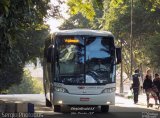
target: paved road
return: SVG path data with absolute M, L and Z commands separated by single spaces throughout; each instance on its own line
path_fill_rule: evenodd
M 45 107 L 45 100 L 44 95 L 40 94 L 33 94 L 35 95 L 30 94 L 24 95 L 24 94 L 22 95 L 0 95 L 0 100 L 13 101 L 17 101 L 30 102 L 35 104 L 35 112 L 39 114 L 42 114 L 43 118 L 108 118 L 146 118 L 160 118 L 160 110 L 158 110 L 154 108 L 146 108 L 146 106 L 138 105 L 133 104 L 133 102 L 132 100 L 121 97 L 116 96 L 116 105 L 114 106 L 110 106 L 110 108 L 109 113 L 105 114 L 100 112 L 101 111 L 96 111 L 93 115 L 91 111 L 90 114 L 84 114 L 58 113 L 53 112 L 52 108 Z M 147 117 L 143 117 L 146 115 Z M 149 115 L 151 117 L 148 117 Z

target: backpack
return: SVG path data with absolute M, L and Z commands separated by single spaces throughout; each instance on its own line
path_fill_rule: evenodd
M 135 87 L 139 87 L 140 84 L 139 79 L 139 74 L 135 74 L 132 76 L 133 80 L 133 89 Z

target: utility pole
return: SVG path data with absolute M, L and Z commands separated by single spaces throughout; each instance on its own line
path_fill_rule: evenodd
M 130 36 L 130 55 L 131 53 L 130 57 L 131 55 L 131 61 L 130 59 L 131 63 L 130 73 L 130 77 L 132 77 L 133 65 L 133 0 L 131 0 L 131 23 Z
M 120 93 L 123 93 L 123 54 L 121 53 L 122 60 L 121 63 L 121 72 L 120 85 Z M 121 51 L 123 48 L 123 44 L 122 40 L 120 40 L 121 46 Z M 122 52 L 123 52 L 123 51 L 122 50 Z

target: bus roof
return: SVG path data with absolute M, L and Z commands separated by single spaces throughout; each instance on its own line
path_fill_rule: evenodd
M 54 33 L 56 36 L 61 35 L 74 35 L 72 36 L 77 35 L 82 35 L 97 36 L 109 36 L 114 37 L 112 33 L 107 31 L 94 30 L 86 29 L 72 29 L 70 30 L 61 30 L 57 31 Z

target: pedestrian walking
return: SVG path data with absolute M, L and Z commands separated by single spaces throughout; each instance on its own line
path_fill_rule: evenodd
M 147 69 L 147 74 L 146 74 L 143 84 L 143 88 L 145 91 L 147 99 L 147 107 L 149 107 L 149 103 L 150 95 L 152 95 L 155 100 L 155 104 L 157 100 L 156 101 L 156 96 L 153 91 L 153 85 L 151 73 L 151 72 L 150 68 L 148 71 Z
M 156 72 L 155 77 L 153 81 L 153 87 L 154 85 L 153 90 L 156 94 L 159 101 L 159 105 L 160 103 L 160 80 L 159 73 L 158 75 Z M 157 105 L 157 102 L 156 103 Z
M 138 103 L 138 99 L 139 91 L 140 84 L 139 77 L 140 79 L 139 69 L 136 69 L 134 75 L 133 73 L 132 78 L 133 82 L 131 87 L 133 90 L 134 102 L 135 104 Z

